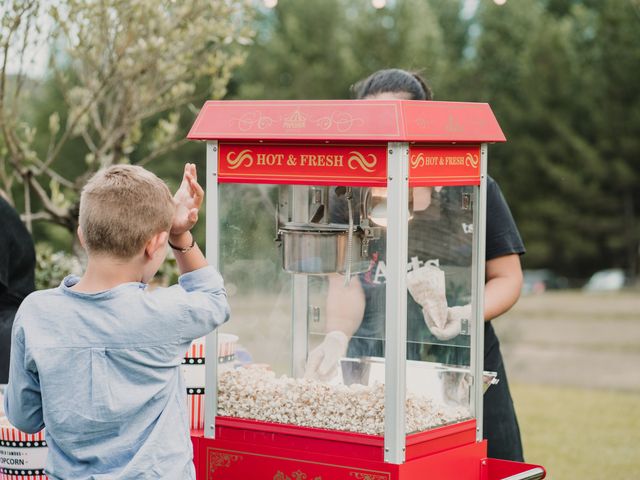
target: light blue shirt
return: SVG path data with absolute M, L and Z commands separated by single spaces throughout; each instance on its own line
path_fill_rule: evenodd
M 180 276 L 179 285 L 151 290 L 143 283 L 125 283 L 107 291 L 89 294 L 76 292 L 70 289 L 80 278 L 71 276 L 64 279 L 59 288 L 32 293 L 26 298 L 17 313 L 13 329 L 10 374 L 5 400 L 5 411 L 11 423 L 19 429 L 32 434 L 46 427 L 46 439 L 49 449 L 46 472 L 51 480 L 146 479 L 186 480 L 195 478 L 189 429 L 186 390 L 179 367 L 191 341 L 210 332 L 229 318 L 229 308 L 221 276 L 213 267 L 206 267 Z

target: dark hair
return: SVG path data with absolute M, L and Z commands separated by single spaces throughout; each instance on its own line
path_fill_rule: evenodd
M 375 72 L 366 78 L 361 80 L 351 87 L 352 94 L 357 99 L 361 99 L 365 97 L 382 93 L 399 93 L 403 92 L 408 94 L 412 100 L 432 100 L 433 96 L 431 89 L 419 73 L 406 71 L 401 69 L 383 69 Z

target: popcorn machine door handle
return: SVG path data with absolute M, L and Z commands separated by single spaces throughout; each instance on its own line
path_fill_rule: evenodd
M 280 231 L 280 203 L 276 201 L 275 210 L 275 218 L 276 230 L 274 240 L 278 248 L 282 245 L 282 237 Z

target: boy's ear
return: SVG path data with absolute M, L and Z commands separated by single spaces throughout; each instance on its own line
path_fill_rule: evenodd
M 77 235 L 80 243 L 83 248 L 84 249 L 86 250 L 85 242 L 82 231 L 80 226 L 78 226 L 77 229 Z
M 159 232 L 151 237 L 148 241 L 145 247 L 145 255 L 149 257 L 149 258 L 153 257 L 158 250 L 166 247 L 168 239 L 168 232 Z

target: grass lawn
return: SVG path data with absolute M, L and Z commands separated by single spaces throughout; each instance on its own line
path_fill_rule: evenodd
M 547 478 L 554 480 L 597 479 L 635 480 L 640 479 L 640 393 L 629 393 L 616 391 L 517 384 L 511 385 L 522 434 L 526 461 L 544 466 L 548 472 Z

